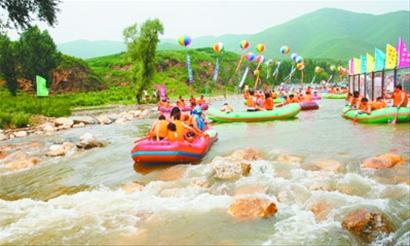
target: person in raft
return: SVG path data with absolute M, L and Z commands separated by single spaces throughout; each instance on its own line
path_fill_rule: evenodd
M 313 101 L 312 95 L 311 94 L 311 90 L 307 90 L 305 96 L 303 97 L 303 101 L 305 102 L 309 102 Z
M 147 137 L 148 137 L 151 139 L 158 141 L 162 140 L 167 137 L 168 131 L 168 121 L 167 121 L 165 116 L 164 115 L 160 115 L 158 119 L 158 121 L 154 122 L 149 132 Z
M 191 108 L 194 108 L 196 105 L 196 100 L 192 94 L 189 99 L 189 101 Z
M 221 112 L 225 112 L 227 113 L 234 112 L 234 108 L 226 102 L 224 104 L 220 109 Z
M 300 103 L 299 99 L 292 94 L 290 94 L 286 102 L 284 103 L 288 104 L 295 103 Z
M 370 114 L 371 112 L 371 106 L 368 99 L 365 97 L 363 97 L 360 102 L 358 109 L 359 109 L 359 114 L 362 113 Z
M 408 97 L 407 93 L 402 90 L 402 86 L 401 84 L 397 84 L 392 95 L 393 103 L 393 107 L 399 107 L 397 108 L 403 107 L 407 107 L 408 105 Z
M 269 111 L 273 110 L 274 106 L 274 101 L 272 97 L 272 94 L 268 92 L 266 92 L 265 95 L 264 105 L 264 109 Z
M 376 110 L 384 108 L 388 107 L 387 106 L 386 102 L 384 101 L 382 97 L 378 97 L 375 101 L 371 103 L 371 108 L 372 110 Z
M 201 106 L 196 106 L 192 112 L 192 127 L 196 135 L 201 135 L 202 133 L 205 129 L 205 122 L 202 114 L 202 110 Z
M 254 92 L 253 90 L 249 90 L 249 95 L 246 100 L 247 111 L 257 111 L 256 98 L 254 96 Z
M 353 95 L 350 100 L 349 103 L 350 107 L 354 109 L 358 108 L 358 107 L 360 103 L 360 95 L 359 91 L 354 91 Z
M 161 107 L 169 108 L 170 107 L 170 103 L 169 102 L 166 98 L 162 98 L 160 102 L 159 100 L 158 106 Z
M 199 99 L 197 101 L 197 105 L 201 106 L 201 105 L 205 104 L 205 102 L 204 95 L 201 95 Z
M 177 107 L 182 109 L 183 108 L 185 107 L 185 103 L 183 98 L 181 97 L 183 96 L 179 96 L 177 100 L 176 105 Z

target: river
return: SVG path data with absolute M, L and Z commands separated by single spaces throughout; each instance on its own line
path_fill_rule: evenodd
M 409 186 L 410 166 L 408 157 L 403 165 L 383 170 L 362 170 L 360 165 L 366 158 L 390 152 L 410 156 L 410 124 L 384 125 L 368 125 L 354 124 L 340 116 L 344 100 L 320 100 L 320 110 L 301 112 L 295 120 L 255 123 L 218 124 L 213 127 L 218 133 L 219 139 L 200 164 L 154 168 L 133 165 L 130 155 L 133 141 L 144 135 L 153 120 L 137 120 L 125 125 L 92 126 L 59 132 L 51 136 L 32 136 L 22 139 L 15 139 L 0 144 L 35 142 L 47 149 L 51 144 L 69 140 L 76 141 L 82 133 L 88 132 L 110 143 L 105 147 L 77 153 L 72 156 L 60 158 L 51 158 L 34 168 L 12 173 L 0 169 L 0 244 L 209 244 L 286 244 L 291 245 L 334 244 L 361 244 L 340 226 L 342 217 L 352 207 L 372 207 L 380 211 L 391 220 L 396 232 L 379 239 L 376 243 L 387 244 L 394 242 L 405 245 L 410 236 Z M 214 157 L 227 155 L 236 150 L 249 147 L 263 151 L 264 159 L 253 163 L 250 175 L 234 181 L 212 181 L 208 188 L 194 185 L 195 180 L 209 179 L 210 163 Z M 227 209 L 243 187 L 261 190 L 254 195 L 276 201 L 278 213 L 271 218 L 245 222 L 239 221 L 228 214 Z M 342 163 L 343 171 L 335 173 L 315 170 L 309 164 L 328 159 Z M 319 201 L 325 201 L 332 206 L 326 218 L 318 220 L 308 207 Z M 303 165 L 291 165 L 274 160 L 279 153 L 303 157 Z M 121 188 L 123 184 L 136 181 L 146 185 L 142 191 L 126 192 Z M 237 108 L 241 108 L 242 100 L 231 101 Z M 325 186 L 329 189 L 312 189 L 314 185 Z M 221 101 L 212 106 L 221 106 Z

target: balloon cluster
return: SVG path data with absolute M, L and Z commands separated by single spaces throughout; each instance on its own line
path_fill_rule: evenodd
M 242 40 L 240 44 L 240 48 L 243 50 L 246 50 L 249 46 L 249 42 L 246 40 Z
M 287 46 L 283 46 L 280 48 L 280 52 L 284 55 L 287 55 L 290 51 L 289 47 Z
M 219 53 L 224 50 L 224 46 L 222 42 L 218 42 L 213 45 L 213 50 L 217 53 Z
M 178 40 L 178 42 L 181 46 L 185 46 L 185 47 L 190 45 L 192 41 L 192 40 L 189 36 L 185 35 L 184 36 L 180 36 Z

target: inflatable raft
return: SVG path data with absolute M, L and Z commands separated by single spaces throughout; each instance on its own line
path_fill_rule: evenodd
M 311 102 L 302 102 L 300 103 L 301 109 L 302 111 L 311 110 L 315 110 L 319 109 L 319 107 L 318 103 L 314 101 L 309 101 Z
M 322 93 L 321 96 L 322 98 L 327 99 L 346 99 L 347 95 L 346 97 L 346 94 L 343 93 L 341 94 L 325 93 Z
M 371 114 L 361 113 L 357 109 L 352 110 L 348 105 L 343 110 L 342 117 L 362 123 L 389 123 L 393 121 L 397 114 L 397 122 L 410 122 L 410 108 L 402 107 L 398 111 L 396 107 L 390 107 L 384 108 L 377 110 L 372 111 Z
M 279 104 L 285 101 L 285 99 L 281 97 L 277 98 L 276 98 L 273 100 L 275 105 L 278 104 Z M 247 101 L 245 99 L 244 101 L 244 105 L 247 105 Z
M 158 111 L 165 113 L 170 113 L 173 107 L 163 107 L 159 106 L 158 109 Z M 192 107 L 190 106 L 186 106 L 182 108 L 179 109 L 183 112 L 187 112 L 192 110 Z M 208 104 L 202 104 L 201 106 L 202 110 L 207 110 L 208 108 Z
M 262 111 L 250 112 L 246 111 L 226 113 L 227 112 L 220 112 L 219 110 L 210 108 L 208 111 L 208 118 L 216 122 L 254 122 L 263 121 L 278 120 L 289 119 L 293 118 L 300 112 L 301 108 L 299 104 L 295 103 L 296 104 L 291 104 L 278 108 L 273 109 L 275 110 L 269 111 Z
M 212 130 L 207 130 L 203 136 L 196 137 L 192 143 L 171 141 L 166 140 L 158 141 L 148 139 L 144 139 L 138 142 L 131 151 L 131 155 L 135 163 L 171 164 L 188 163 L 192 163 L 200 161 L 208 151 L 211 146 L 217 139 L 217 133 Z

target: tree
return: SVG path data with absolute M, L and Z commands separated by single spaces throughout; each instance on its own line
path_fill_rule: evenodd
M 11 41 L 6 35 L 0 35 L 0 75 L 5 79 L 7 88 L 13 96 L 16 96 L 16 92 L 18 88 L 18 82 L 17 80 L 19 73 L 18 69 L 19 65 L 18 61 L 17 48 L 15 43 Z
M 47 31 L 40 32 L 42 31 L 36 26 L 29 28 L 21 34 L 20 38 L 18 42 L 18 49 L 20 56 L 20 61 L 22 65 L 22 76 L 27 79 L 33 82 L 33 88 L 36 88 L 35 81 L 35 76 L 39 75 L 47 79 L 47 81 L 51 81 L 51 71 L 56 68 L 59 63 L 60 54 L 57 51 L 56 46 L 53 40 L 50 36 Z
M 8 28 L 12 24 L 17 28 L 25 29 L 31 26 L 30 24 L 33 20 L 32 15 L 36 16 L 39 20 L 47 23 L 50 25 L 54 25 L 57 19 L 56 14 L 58 10 L 57 6 L 60 0 L 0 0 L 0 9 L 7 11 L 6 17 L 0 15 L 0 29 Z
M 137 24 L 131 25 L 131 26 L 124 29 L 123 34 L 125 41 L 127 44 L 127 57 L 133 62 L 133 81 L 136 86 L 136 99 L 139 104 L 141 101 L 143 90 L 149 87 L 152 78 L 155 72 L 155 58 L 157 45 L 159 41 L 159 34 L 163 34 L 164 29 L 162 23 L 157 19 L 152 20 L 146 20 L 138 31 Z

